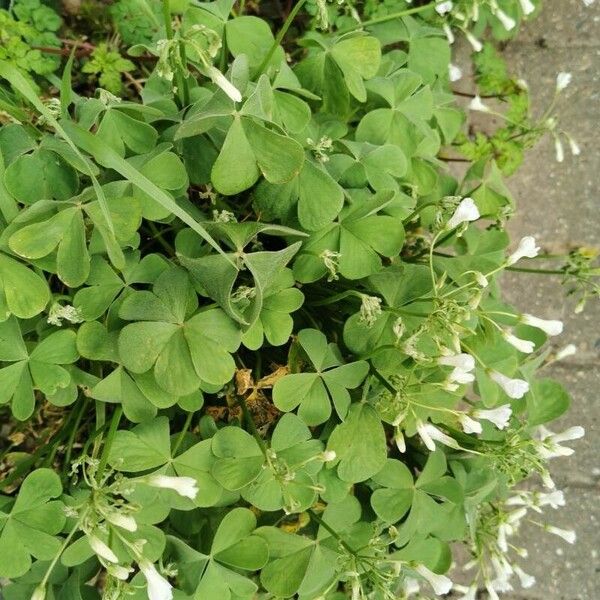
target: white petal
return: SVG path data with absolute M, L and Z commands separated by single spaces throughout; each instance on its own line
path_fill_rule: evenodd
M 165 578 L 160 575 L 152 563 L 145 561 L 139 562 L 140 569 L 146 579 L 148 596 L 149 600 L 172 600 L 173 596 L 172 587 L 170 583 Z
M 490 378 L 496 382 L 510 398 L 519 399 L 523 397 L 529 390 L 529 385 L 525 380 L 517 379 L 512 379 L 499 372 L 491 370 L 490 374 Z
M 513 30 L 516 25 L 516 21 L 511 17 L 500 9 L 496 9 L 495 15 L 500 21 L 505 29 L 508 31 Z
M 480 218 L 480 213 L 473 199 L 467 197 L 462 200 L 447 224 L 447 228 L 452 229 L 464 222 L 474 221 Z
M 546 320 L 527 314 L 521 316 L 521 321 L 526 324 L 537 328 L 545 332 L 547 335 L 552 336 L 560 335 L 563 330 L 563 325 L 562 321 L 556 320 Z
M 480 52 L 483 48 L 483 44 L 469 32 L 465 32 L 465 36 L 475 52 Z
M 514 347 L 521 352 L 528 354 L 533 352 L 535 348 L 535 343 L 529 340 L 525 340 L 517 337 L 510 332 L 504 331 L 503 334 L 504 339 Z
M 475 367 L 475 360 L 473 356 L 467 353 L 462 353 L 458 354 L 445 356 L 438 358 L 438 364 L 446 366 L 450 366 L 454 367 L 459 368 L 464 371 L 472 371 Z
M 565 530 L 557 527 L 551 526 L 547 526 L 546 528 L 548 532 L 549 532 L 560 537 L 570 544 L 574 544 L 576 540 L 576 532 L 572 530 Z
M 488 409 L 476 410 L 473 415 L 477 418 L 487 420 L 493 423 L 500 430 L 506 428 L 510 420 L 512 413 L 512 409 L 508 403 L 494 409 Z
M 535 11 L 535 7 L 531 1 L 532 0 L 520 0 L 520 4 L 524 15 L 528 15 L 534 12 Z
M 522 258 L 526 257 L 530 258 L 534 258 L 538 255 L 540 248 L 536 246 L 535 238 L 531 236 L 526 236 L 520 240 L 519 244 L 515 252 L 508 257 L 507 264 L 512 265 Z
M 490 112 L 490 108 L 483 103 L 479 95 L 476 95 L 470 102 L 468 106 L 469 110 L 481 112 Z
M 242 100 L 242 96 L 240 92 L 217 68 L 211 67 L 209 70 L 209 75 L 214 83 L 219 87 L 226 93 L 229 98 L 235 102 L 239 102 Z
M 116 555 L 107 544 L 95 536 L 90 534 L 87 537 L 89 544 L 92 549 L 99 557 L 103 558 L 108 561 L 113 563 L 117 563 L 120 561 Z
M 449 79 L 452 83 L 461 79 L 463 75 L 462 70 L 457 66 L 451 63 L 449 65 Z
M 572 78 L 572 74 L 567 72 L 560 72 L 557 76 L 556 83 L 556 87 L 557 91 L 561 91 L 565 89 L 571 82 Z
M 482 425 L 477 421 L 465 414 L 460 414 L 459 419 L 460 423 L 464 432 L 468 434 L 473 433 L 478 433 L 476 434 L 482 433 Z
M 552 443 L 557 443 L 579 439 L 585 436 L 585 429 L 581 426 L 573 426 L 564 431 L 560 433 L 554 434 L 550 437 Z
M 423 565 L 419 565 L 414 569 L 429 582 L 437 595 L 443 595 L 449 593 L 452 588 L 452 582 L 447 576 L 436 574 Z
M 160 475 L 151 475 L 147 481 L 150 486 L 168 489 L 172 489 L 182 496 L 194 500 L 199 490 L 197 486 L 196 480 L 191 477 L 183 477 Z

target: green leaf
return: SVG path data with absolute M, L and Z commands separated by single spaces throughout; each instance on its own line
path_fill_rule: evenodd
M 48 286 L 45 280 L 24 265 L 0 252 L 0 321 L 12 314 L 21 319 L 27 319 L 35 316 L 41 312 L 49 301 L 50 296 Z
M 62 530 L 66 519 L 63 509 L 63 503 L 54 499 L 62 495 L 62 487 L 59 476 L 51 470 L 43 468 L 30 473 L 21 484 L 18 496 L 10 512 L 6 514 L 0 507 L 0 554 L 2 558 L 0 565 L 0 576 L 8 578 L 17 578 L 27 573 L 31 567 L 32 557 L 42 561 L 48 561 L 58 554 L 61 546 L 61 540 L 55 536 Z
M 273 390 L 273 399 L 276 406 L 282 411 L 290 411 L 300 406 L 298 414 L 307 425 L 312 426 L 325 422 L 331 414 L 332 402 L 341 420 L 345 418 L 350 404 L 350 396 L 347 390 L 358 387 L 368 372 L 369 366 L 365 360 L 342 365 L 333 348 L 329 348 L 325 335 L 315 329 L 304 329 L 298 333 L 298 343 L 304 349 L 316 371 L 312 373 L 307 372 L 291 374 L 277 380 Z
M 528 414 L 528 426 L 533 426 L 545 424 L 559 417 L 567 411 L 570 405 L 570 396 L 561 384 L 554 380 L 547 378 L 542 379 L 535 379 L 532 383 L 529 392 L 526 396 L 526 403 Z
M 336 452 L 338 461 L 338 476 L 344 481 L 353 483 L 363 481 L 379 472 L 385 464 L 387 456 L 387 450 L 385 434 L 383 427 L 375 409 L 366 403 L 352 404 L 346 420 L 334 429 L 329 439 L 327 448 Z

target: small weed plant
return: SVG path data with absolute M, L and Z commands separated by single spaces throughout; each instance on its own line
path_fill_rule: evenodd
M 539 8 L 537 0 L 378 1 L 212 2 L 121 0 L 97 11 L 90 1 L 59 15 L 39 0 L 17 0 L 0 15 L 0 409 L 5 424 L 0 442 L 0 572 L 5 600 L 185 600 L 338 600 L 428 598 L 454 592 L 470 600 L 483 588 L 489 596 L 535 581 L 519 567 L 518 526 L 527 521 L 572 543 L 576 534 L 553 527 L 543 513 L 565 504 L 548 471 L 548 460 L 574 452 L 564 443 L 584 435 L 581 426 L 555 433 L 547 425 L 567 410 L 570 396 L 542 369 L 574 351 L 545 343 L 563 330 L 561 321 L 541 319 L 502 299 L 501 278 L 505 270 L 542 273 L 540 258 L 563 261 L 547 271 L 561 276 L 579 311 L 599 291 L 594 249 L 575 248 L 565 257 L 548 257 L 532 237 L 511 241 L 504 227 L 516 208 L 502 177 L 517 170 L 524 152 L 545 134 L 553 137 L 559 162 L 580 149 L 559 123 L 555 108 L 571 75 L 558 74 L 555 99 L 539 119 L 531 114 L 527 85 L 511 76 L 492 42 L 507 39 Z M 473 47 L 476 93 L 470 95 L 451 54 L 453 41 L 466 38 Z M 470 554 L 470 585 L 453 584 L 447 573 L 460 545 Z M 494 116 L 496 130 L 467 128 L 473 111 Z M 547 488 L 519 485 L 531 478 Z

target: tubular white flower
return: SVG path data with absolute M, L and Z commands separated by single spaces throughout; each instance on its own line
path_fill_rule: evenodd
M 574 139 L 570 136 L 568 136 L 568 140 L 571 153 L 574 156 L 579 156 L 581 153 L 581 149 L 580 147 L 577 143 L 575 139 Z
M 529 385 L 525 380 L 519 379 L 512 379 L 497 371 L 491 370 L 489 374 L 490 378 L 498 384 L 510 398 L 519 399 L 523 397 L 529 390 Z
M 120 565 L 109 565 L 106 570 L 113 576 L 120 580 L 125 581 L 129 578 L 129 574 L 134 570 Z
M 464 222 L 469 222 L 474 221 L 480 218 L 480 213 L 473 199 L 468 197 L 462 200 L 456 209 L 454 213 L 446 225 L 446 229 L 453 229 Z
M 492 582 L 486 582 L 485 585 L 489 596 L 489 600 L 500 600 L 500 599 L 496 591 Z
M 521 352 L 528 354 L 533 352 L 535 348 L 535 343 L 529 340 L 525 340 L 517 337 L 513 334 L 508 331 L 504 330 L 502 333 L 503 338 L 510 344 L 514 347 Z
M 183 477 L 160 475 L 151 475 L 147 480 L 148 485 L 155 487 L 174 490 L 180 495 L 194 500 L 199 490 L 197 484 L 196 480 L 191 477 Z
M 556 83 L 556 88 L 557 92 L 564 90 L 571 82 L 572 78 L 572 74 L 568 72 L 561 72 L 557 74 Z
M 147 591 L 149 600 L 172 600 L 173 596 L 172 587 L 170 583 L 165 578 L 160 575 L 154 565 L 148 561 L 141 561 L 139 564 L 140 569 L 147 582 Z
M 545 527 L 548 532 L 558 536 L 570 544 L 574 544 L 576 540 L 576 532 L 573 530 L 567 530 L 559 528 L 554 526 L 549 525 Z
M 536 582 L 535 577 L 523 571 L 519 566 L 515 565 L 514 567 L 514 571 L 520 581 L 521 587 L 525 589 L 531 588 Z
M 117 511 L 107 513 L 106 520 L 112 524 L 116 526 L 131 532 L 135 532 L 137 529 L 137 524 L 135 520 L 132 516 L 123 514 Z
M 459 415 L 459 421 L 464 432 L 468 434 L 473 433 L 477 434 L 482 433 L 482 426 L 479 422 L 474 419 L 463 413 L 464 414 Z
M 405 453 L 406 451 L 406 444 L 404 436 L 402 432 L 399 428 L 396 428 L 395 431 L 394 440 L 397 447 L 400 453 Z
M 480 52 L 483 48 L 483 44 L 475 37 L 468 31 L 465 31 L 465 36 L 475 52 Z
M 421 421 L 417 421 L 417 432 L 429 450 L 433 452 L 436 449 L 435 440 L 449 447 L 457 449 L 459 448 L 458 443 L 451 437 L 446 434 L 430 423 L 424 423 Z
M 464 371 L 472 371 L 475 367 L 475 360 L 473 356 L 467 353 L 461 353 L 459 354 L 444 356 L 438 358 L 438 364 L 446 366 L 451 366 L 460 369 Z
M 585 433 L 585 429 L 581 426 L 573 426 L 560 433 L 550 435 L 550 441 L 557 444 L 561 442 L 575 440 L 584 437 Z
M 91 534 L 88 534 L 87 537 L 89 544 L 92 549 L 99 557 L 103 558 L 108 561 L 114 563 L 118 563 L 119 559 L 109 546 L 97 537 Z
M 478 285 L 482 288 L 486 288 L 489 284 L 489 282 L 487 278 L 480 272 L 475 270 L 474 275 L 475 279 Z
M 460 585 L 455 584 L 453 589 L 463 594 L 463 595 L 458 598 L 458 600 L 476 600 L 477 592 L 477 585 L 473 584 L 468 587 Z
M 503 430 L 508 426 L 512 413 L 512 409 L 509 404 L 505 404 L 494 409 L 479 409 L 474 411 L 473 416 L 476 418 L 486 420 L 492 422 L 498 429 Z
M 577 347 L 573 344 L 569 344 L 560 350 L 556 353 L 555 360 L 558 361 L 576 354 L 577 352 Z
M 509 266 L 514 264 L 524 257 L 531 258 L 535 258 L 539 253 L 540 248 L 536 246 L 535 238 L 531 236 L 526 236 L 521 239 L 517 248 L 507 259 L 507 263 Z
M 534 12 L 535 11 L 535 7 L 531 1 L 532 0 L 519 0 L 524 15 L 528 15 Z
M 502 10 L 498 8 L 495 13 L 495 16 L 499 19 L 503 26 L 507 31 L 510 31 L 516 27 L 516 21 Z
M 427 580 L 437 595 L 443 595 L 449 593 L 452 588 L 452 582 L 447 576 L 436 574 L 423 565 L 418 565 L 414 570 Z
M 556 161 L 561 164 L 564 160 L 564 148 L 562 142 L 559 137 L 558 135 L 555 135 L 554 141 L 555 145 L 555 155 Z
M 214 83 L 226 93 L 229 98 L 235 102 L 239 102 L 242 100 L 242 96 L 240 92 L 225 76 L 221 71 L 214 67 L 209 67 L 209 76 Z
M 484 104 L 479 95 L 476 95 L 469 103 L 468 108 L 469 110 L 487 113 L 490 112 L 490 108 Z
M 449 65 L 449 79 L 452 83 L 461 79 L 463 75 L 462 70 L 457 66 L 451 63 Z
M 464 370 L 457 367 L 458 368 L 454 368 L 448 378 L 450 382 L 455 382 L 461 384 L 467 384 L 473 382 L 475 379 L 475 375 L 469 372 Z
M 506 537 L 512 533 L 512 528 L 508 525 L 504 523 L 501 523 L 498 528 L 497 542 L 498 546 L 502 552 L 508 552 L 508 545 Z
M 554 490 L 553 492 L 547 493 L 538 493 L 537 500 L 538 506 L 550 506 L 554 509 L 558 509 L 560 507 L 565 506 L 566 503 L 563 490 Z
M 523 323 L 537 328 L 545 332 L 549 336 L 561 335 L 564 326 L 562 321 L 556 320 L 549 320 L 543 319 L 527 314 L 523 314 L 520 319 Z

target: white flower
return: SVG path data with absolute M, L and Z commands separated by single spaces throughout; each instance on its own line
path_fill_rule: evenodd
M 242 100 L 242 96 L 240 92 L 218 69 L 214 67 L 209 67 L 209 76 L 214 83 L 226 93 L 229 98 L 235 102 L 239 102 Z
M 451 366 L 460 369 L 464 371 L 472 371 L 475 367 L 475 360 L 473 356 L 467 353 L 461 353 L 459 354 L 444 356 L 438 358 L 438 364 L 446 366 Z
M 448 43 L 451 45 L 455 42 L 455 37 L 450 27 L 447 23 L 444 23 L 442 27 L 445 34 L 447 38 Z
M 459 448 L 458 443 L 451 437 L 446 434 L 430 423 L 424 423 L 421 421 L 417 421 L 416 427 L 419 435 L 429 450 L 433 452 L 436 449 L 435 440 L 447 446 L 457 449 Z
M 500 600 L 492 582 L 486 582 L 486 589 L 488 593 L 489 597 L 489 600 Z
M 443 595 L 449 593 L 452 588 L 452 581 L 447 577 L 443 575 L 439 575 L 433 572 L 423 565 L 418 565 L 415 569 L 419 574 L 429 582 L 437 595 Z
M 513 30 L 516 25 L 516 21 L 502 10 L 498 8 L 495 12 L 495 16 L 499 19 L 505 29 L 508 31 Z
M 483 47 L 482 43 L 469 32 L 467 32 L 469 31 L 465 32 L 465 36 L 475 52 L 480 52 L 483 48 Z
M 558 443 L 566 441 L 570 441 L 582 438 L 585 434 L 585 429 L 581 426 L 573 426 L 560 433 L 550 435 L 550 440 L 554 443 Z
M 525 340 L 517 337 L 513 334 L 508 331 L 504 330 L 502 333 L 503 338 L 514 347 L 521 352 L 528 354 L 533 352 L 535 348 L 535 343 L 529 340 Z
M 394 440 L 397 447 L 400 453 L 405 453 L 406 451 L 406 444 L 404 436 L 402 432 L 399 428 L 396 428 L 395 431 Z
M 537 328 L 545 332 L 549 336 L 553 336 L 560 335 L 563 330 L 563 323 L 558 320 L 546 320 L 527 314 L 523 314 L 520 319 L 523 323 Z
M 118 511 L 114 511 L 106 514 L 106 520 L 116 526 L 131 532 L 137 531 L 137 524 L 135 520 L 132 516 L 124 514 Z
M 555 135 L 554 141 L 555 143 L 555 155 L 556 161 L 561 164 L 564 160 L 564 148 L 562 142 L 558 136 L 559 135 Z
M 452 10 L 453 6 L 453 2 L 450 0 L 448 0 L 436 5 L 435 9 L 438 14 L 443 16 L 444 14 L 448 13 Z
M 553 509 L 557 509 L 560 507 L 565 506 L 566 503 L 563 490 L 555 490 L 549 493 L 537 493 L 537 503 L 539 507 L 550 505 Z
M 167 489 L 171 489 L 175 491 L 180 495 L 194 500 L 199 490 L 197 484 L 196 480 L 191 477 L 183 477 L 160 475 L 153 475 L 148 478 L 147 483 L 152 486 Z
M 580 147 L 575 140 L 570 136 L 568 136 L 568 140 L 570 148 L 570 150 L 573 156 L 579 156 L 581 153 L 581 149 Z
M 114 563 L 118 563 L 119 560 L 115 553 L 112 551 L 110 547 L 97 537 L 91 534 L 88 534 L 87 537 L 89 544 L 92 549 L 99 557 L 103 558 L 108 561 Z
M 508 545 L 506 537 L 511 534 L 513 530 L 511 526 L 505 523 L 501 523 L 498 528 L 497 543 L 501 551 L 506 552 L 508 551 Z
M 592 5 L 595 1 L 596 0 L 583 0 L 585 6 L 588 7 Z
M 473 97 L 468 106 L 469 110 L 481 112 L 486 112 L 484 113 L 490 112 L 490 108 L 484 104 L 479 95 Z
M 536 582 L 536 580 L 534 576 L 528 574 L 522 570 L 519 566 L 515 565 L 513 570 L 518 577 L 520 581 L 522 588 L 527 589 L 532 587 Z
M 382 303 L 381 299 L 375 296 L 370 296 L 366 294 L 361 294 L 361 302 L 359 323 L 365 323 L 366 327 L 371 328 L 382 313 L 381 304 Z
M 534 12 L 535 11 L 535 7 L 531 1 L 532 0 L 519 0 L 520 2 L 521 8 L 524 14 L 524 15 L 528 15 Z
M 475 379 L 475 375 L 469 372 L 464 370 L 457 367 L 458 368 L 454 368 L 448 378 L 450 382 L 455 382 L 461 384 L 467 384 L 473 382 Z
M 171 584 L 163 577 L 158 572 L 153 564 L 148 561 L 142 561 L 138 564 L 147 582 L 147 591 L 149 600 L 172 600 L 173 596 Z
M 461 79 L 463 75 L 462 70 L 457 66 L 451 63 L 449 65 L 449 78 L 452 83 Z
M 554 526 L 549 525 L 545 527 L 548 532 L 558 536 L 570 544 L 574 544 L 576 540 L 576 532 L 572 530 L 567 530 L 559 528 Z
M 512 410 L 509 404 L 505 404 L 494 409 L 483 409 L 474 411 L 473 416 L 479 419 L 483 419 L 492 422 L 497 428 L 501 430 L 507 427 L 512 414 Z
M 467 197 L 462 200 L 456 209 L 454 213 L 446 225 L 446 229 L 452 229 L 465 222 L 469 222 L 474 221 L 480 218 L 480 213 L 473 199 Z
M 519 261 L 520 259 L 525 257 L 530 258 L 534 258 L 538 255 L 540 248 L 536 246 L 535 238 L 531 236 L 526 236 L 521 239 L 517 248 L 507 259 L 507 265 L 512 265 Z
M 572 74 L 567 72 L 561 72 L 557 74 L 556 83 L 556 90 L 559 92 L 565 89 L 571 82 L 572 78 Z
M 577 352 L 577 347 L 573 344 L 569 344 L 560 350 L 556 353 L 555 360 L 558 361 L 576 354 Z
M 133 569 L 121 566 L 122 565 L 109 565 L 106 570 L 113 576 L 120 580 L 125 581 L 129 578 L 129 576 Z
M 489 374 L 490 378 L 498 384 L 510 398 L 519 399 L 523 397 L 529 390 L 529 385 L 525 380 L 517 379 L 512 379 L 497 371 L 491 370 Z
M 468 587 L 458 584 L 453 584 L 453 590 L 463 594 L 456 600 L 476 600 L 477 592 L 477 584 L 472 584 Z
M 482 425 L 477 421 L 473 419 L 466 414 L 464 413 L 459 415 L 459 421 L 461 425 L 464 432 L 468 434 L 473 433 L 477 434 L 482 433 Z

